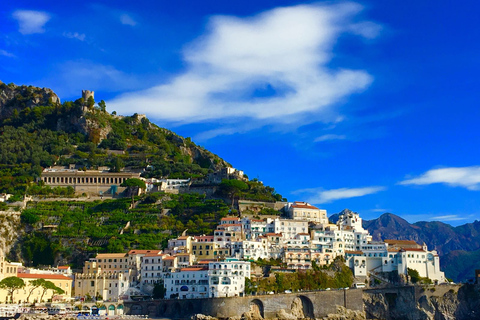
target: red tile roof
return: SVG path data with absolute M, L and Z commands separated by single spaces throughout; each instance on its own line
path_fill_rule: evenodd
M 162 250 L 130 250 L 128 253 L 129 255 L 134 254 L 143 254 L 157 252 L 162 252 Z
M 35 274 L 21 273 L 17 273 L 17 277 L 27 279 L 45 279 L 64 280 L 72 280 L 72 279 L 64 275 L 56 274 Z
M 348 254 L 358 254 L 360 255 L 364 253 L 361 251 L 347 251 L 346 249 L 345 253 Z
M 291 206 L 294 208 L 298 208 L 311 209 L 317 209 L 318 211 L 318 208 L 307 203 L 303 202 L 293 202 L 295 203 Z
M 200 268 L 191 267 L 189 268 L 182 268 L 181 271 L 199 271 L 206 270 L 206 268 L 198 267 Z

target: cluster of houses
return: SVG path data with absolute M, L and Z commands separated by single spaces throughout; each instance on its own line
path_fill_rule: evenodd
M 310 269 L 315 263 L 319 266 L 329 264 L 338 256 L 343 256 L 357 279 L 366 279 L 373 274 L 379 274 L 383 272 L 395 272 L 401 277 L 406 277 L 408 268 L 417 270 L 422 277 L 427 277 L 436 282 L 446 282 L 445 274 L 440 271 L 439 258 L 436 251 L 429 251 L 425 245 L 419 245 L 412 241 L 400 240 L 372 241 L 372 236 L 362 226 L 362 220 L 357 213 L 349 212 L 341 216 L 335 225 L 329 222 L 325 211 L 304 202 L 296 202 L 287 204 L 288 219 L 275 218 L 259 219 L 232 217 L 223 218 L 212 235 L 189 236 L 185 235 L 169 240 L 168 247 L 163 250 L 132 250 L 127 253 L 99 254 L 85 263 L 83 273 L 75 275 L 75 293 L 81 296 L 88 295 L 93 296 L 99 294 L 105 299 L 116 300 L 152 292 L 156 285 L 165 287 L 166 298 L 192 298 L 240 296 L 244 295 L 245 279 L 251 276 L 253 272 L 250 262 L 260 259 L 281 259 L 287 270 Z
M 439 256 L 435 250 L 429 251 L 426 245 L 419 245 L 413 241 L 399 240 L 372 241 L 372 236 L 362 226 L 362 220 L 357 213 L 347 212 L 340 216 L 336 223 L 329 223 L 326 211 L 304 202 L 292 202 L 285 207 L 288 218 L 277 218 L 255 219 L 247 217 L 227 217 L 222 219 L 212 235 L 182 236 L 168 241 L 168 247 L 161 250 L 131 250 L 126 253 L 101 253 L 85 262 L 83 272 L 74 274 L 73 281 L 65 275 L 54 273 L 42 276 L 60 280 L 60 276 L 69 279 L 70 284 L 63 283 L 59 286 L 69 294 L 73 285 L 75 296 L 84 298 L 93 297 L 107 301 L 141 298 L 152 293 L 156 286 L 164 288 L 166 298 L 191 298 L 243 296 L 245 292 L 245 280 L 253 275 L 251 262 L 260 259 L 280 259 L 285 270 L 305 270 L 331 263 L 336 257 L 343 257 L 357 279 L 364 280 L 385 273 L 393 273 L 406 280 L 407 269 L 416 269 L 421 277 L 427 277 L 438 283 L 446 281 L 444 273 L 440 271 Z M 39 276 L 32 273 L 28 275 L 17 270 L 19 266 L 2 260 L 2 271 L 28 278 Z

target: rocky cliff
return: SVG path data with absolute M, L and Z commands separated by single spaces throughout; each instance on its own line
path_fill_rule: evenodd
M 470 285 L 465 285 L 461 287 L 456 286 L 407 287 L 378 290 L 366 290 L 364 296 L 365 310 L 367 319 L 407 320 L 436 320 L 440 319 L 445 320 L 471 320 L 480 319 L 480 286 Z
M 45 88 L 41 88 L 30 86 L 18 86 L 14 84 L 6 84 L 0 81 L 0 118 L 11 117 L 15 110 L 19 111 L 25 108 L 31 108 L 36 106 L 40 106 L 52 104 L 60 104 L 60 99 L 51 89 Z

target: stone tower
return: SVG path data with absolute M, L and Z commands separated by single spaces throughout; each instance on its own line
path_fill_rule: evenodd
M 94 98 L 94 91 L 86 90 L 82 90 L 82 98 L 84 99 L 85 103 L 88 101 L 89 97 L 90 97 Z

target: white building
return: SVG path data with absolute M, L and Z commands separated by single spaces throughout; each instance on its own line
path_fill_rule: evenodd
M 177 297 L 181 299 L 201 298 L 210 297 L 226 297 L 243 296 L 245 289 L 245 278 L 250 276 L 250 263 L 233 259 L 227 259 L 224 261 L 210 262 L 204 266 L 194 266 L 177 270 L 165 276 L 166 298 L 172 298 Z
M 409 269 L 417 270 L 420 276 L 428 278 L 437 283 L 441 283 L 446 281 L 445 275 L 440 269 L 440 263 L 438 255 L 436 251 L 428 251 L 426 245 L 421 246 L 412 241 L 398 240 L 385 240 L 385 242 L 371 242 L 363 246 L 361 251 L 348 251 L 346 255 L 347 264 L 353 271 L 355 276 L 368 276 L 368 273 L 396 272 L 405 279 Z M 407 247 L 402 248 L 402 244 Z
M 302 220 L 304 221 L 300 220 L 282 219 L 277 218 L 271 222 L 267 227 L 269 231 L 277 234 L 282 233 L 284 240 L 293 239 L 297 234 L 302 233 L 308 233 L 308 221 Z

